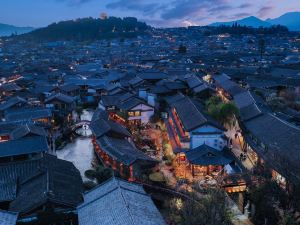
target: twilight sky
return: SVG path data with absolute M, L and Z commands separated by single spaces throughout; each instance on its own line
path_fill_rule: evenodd
M 105 12 L 110 16 L 116 16 L 120 17 L 129 16 L 133 16 L 152 25 L 159 27 L 195 25 L 204 25 L 218 21 L 228 21 L 242 18 L 253 15 L 263 19 L 278 17 L 286 12 L 296 11 L 300 11 L 300 0 L 205 0 L 0 0 L 0 23 L 5 23 L 20 26 L 31 26 L 38 27 L 45 26 L 53 22 L 82 17 L 99 17 L 101 12 Z

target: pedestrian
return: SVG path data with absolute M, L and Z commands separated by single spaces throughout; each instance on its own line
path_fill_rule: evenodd
M 243 157 L 243 153 L 240 153 L 240 159 L 242 162 Z

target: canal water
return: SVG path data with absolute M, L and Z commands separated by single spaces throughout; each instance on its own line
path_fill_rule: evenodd
M 72 162 L 78 170 L 79 170 L 84 181 L 89 180 L 84 176 L 84 172 L 89 169 L 92 169 L 94 164 L 95 166 L 97 162 L 97 159 L 93 149 L 93 145 L 89 136 L 90 136 L 91 132 L 89 128 L 85 126 L 85 129 L 81 128 L 76 131 L 76 133 L 80 135 L 70 143 L 69 143 L 62 149 L 57 151 L 56 153 L 58 158 L 66 160 Z M 84 110 L 81 116 L 81 120 L 91 120 L 94 111 Z

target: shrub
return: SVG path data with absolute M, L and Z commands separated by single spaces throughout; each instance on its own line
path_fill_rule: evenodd
M 97 174 L 98 173 L 94 170 L 93 170 L 89 169 L 91 170 L 86 170 L 84 173 L 87 178 L 90 179 L 95 179 Z
M 83 184 L 85 190 L 91 190 L 92 189 L 96 186 L 98 185 L 94 182 L 92 181 L 85 181 Z
M 154 182 L 165 182 L 165 178 L 163 174 L 160 172 L 156 172 L 154 173 L 153 173 L 149 175 L 149 179 Z

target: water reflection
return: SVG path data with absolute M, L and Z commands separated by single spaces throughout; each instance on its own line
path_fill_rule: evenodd
M 94 111 L 92 110 L 87 109 L 83 110 L 81 117 L 81 120 L 86 120 L 91 121 Z
M 75 141 L 66 145 L 62 150 L 57 151 L 57 154 L 58 158 L 66 160 L 72 162 L 80 172 L 84 180 L 86 180 L 84 176 L 84 172 L 87 170 L 92 168 L 94 163 L 96 160 L 93 149 L 93 146 L 91 142 L 91 139 L 86 137 L 82 137 L 75 139 Z
M 88 137 L 91 133 L 89 127 L 81 128 L 80 128 L 75 132 L 77 133 L 83 136 L 84 137 L 77 137 L 73 142 L 66 145 L 63 149 L 56 151 L 58 158 L 66 160 L 72 162 L 80 172 L 82 176 L 83 180 L 87 180 L 84 175 L 85 171 L 92 168 L 95 164 L 97 161 L 95 154 L 94 155 L 93 145 L 90 138 Z M 83 110 L 83 112 L 81 116 L 81 120 L 91 120 L 93 113 L 93 111 L 87 110 Z

